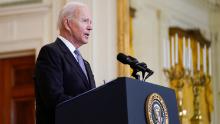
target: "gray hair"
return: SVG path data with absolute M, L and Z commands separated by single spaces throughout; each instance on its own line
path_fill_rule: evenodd
M 75 16 L 75 11 L 80 7 L 87 6 L 84 4 L 79 2 L 71 1 L 67 3 L 66 3 L 62 9 L 60 10 L 57 24 L 58 29 L 61 29 L 63 21 L 64 16 L 65 17 L 70 18 L 74 18 Z

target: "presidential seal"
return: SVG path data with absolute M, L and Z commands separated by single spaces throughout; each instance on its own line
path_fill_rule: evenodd
M 146 117 L 148 124 L 169 124 L 168 113 L 166 106 L 166 105 L 163 99 L 160 95 L 156 93 L 151 93 L 153 94 L 149 95 L 145 102 L 145 111 Z

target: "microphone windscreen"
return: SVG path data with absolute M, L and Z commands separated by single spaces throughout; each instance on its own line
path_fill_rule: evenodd
M 135 63 L 139 63 L 137 59 L 131 56 L 128 56 L 129 59 Z
M 124 64 L 128 64 L 132 61 L 127 57 L 129 56 L 124 55 L 126 54 L 120 53 L 117 55 L 117 60 L 123 63 Z

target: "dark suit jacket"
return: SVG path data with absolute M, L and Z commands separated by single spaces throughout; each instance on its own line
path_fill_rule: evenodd
M 55 109 L 56 105 L 75 96 L 96 87 L 95 84 L 94 77 L 91 70 L 90 66 L 88 62 L 84 60 L 85 65 L 87 70 L 88 80 L 82 70 L 75 58 L 67 47 L 58 37 L 56 41 L 41 48 L 40 52 L 38 56 L 36 64 L 35 79 L 36 106 L 36 124 L 54 124 L 55 118 Z

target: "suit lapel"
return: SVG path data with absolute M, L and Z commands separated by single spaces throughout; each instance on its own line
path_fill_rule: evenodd
M 88 62 L 84 60 L 85 65 L 88 77 L 90 83 L 90 87 L 93 88 L 95 88 L 95 85 L 94 76 L 90 67 L 89 63 Z
M 65 46 L 65 45 L 58 37 L 56 41 L 55 41 L 58 45 L 64 54 L 63 54 L 67 60 L 72 66 L 72 67 L 74 70 L 75 71 L 76 71 L 83 80 L 84 83 L 87 88 L 90 87 L 89 84 L 89 83 L 79 64 L 75 58 L 72 54 L 70 50 L 69 50 L 67 46 Z

